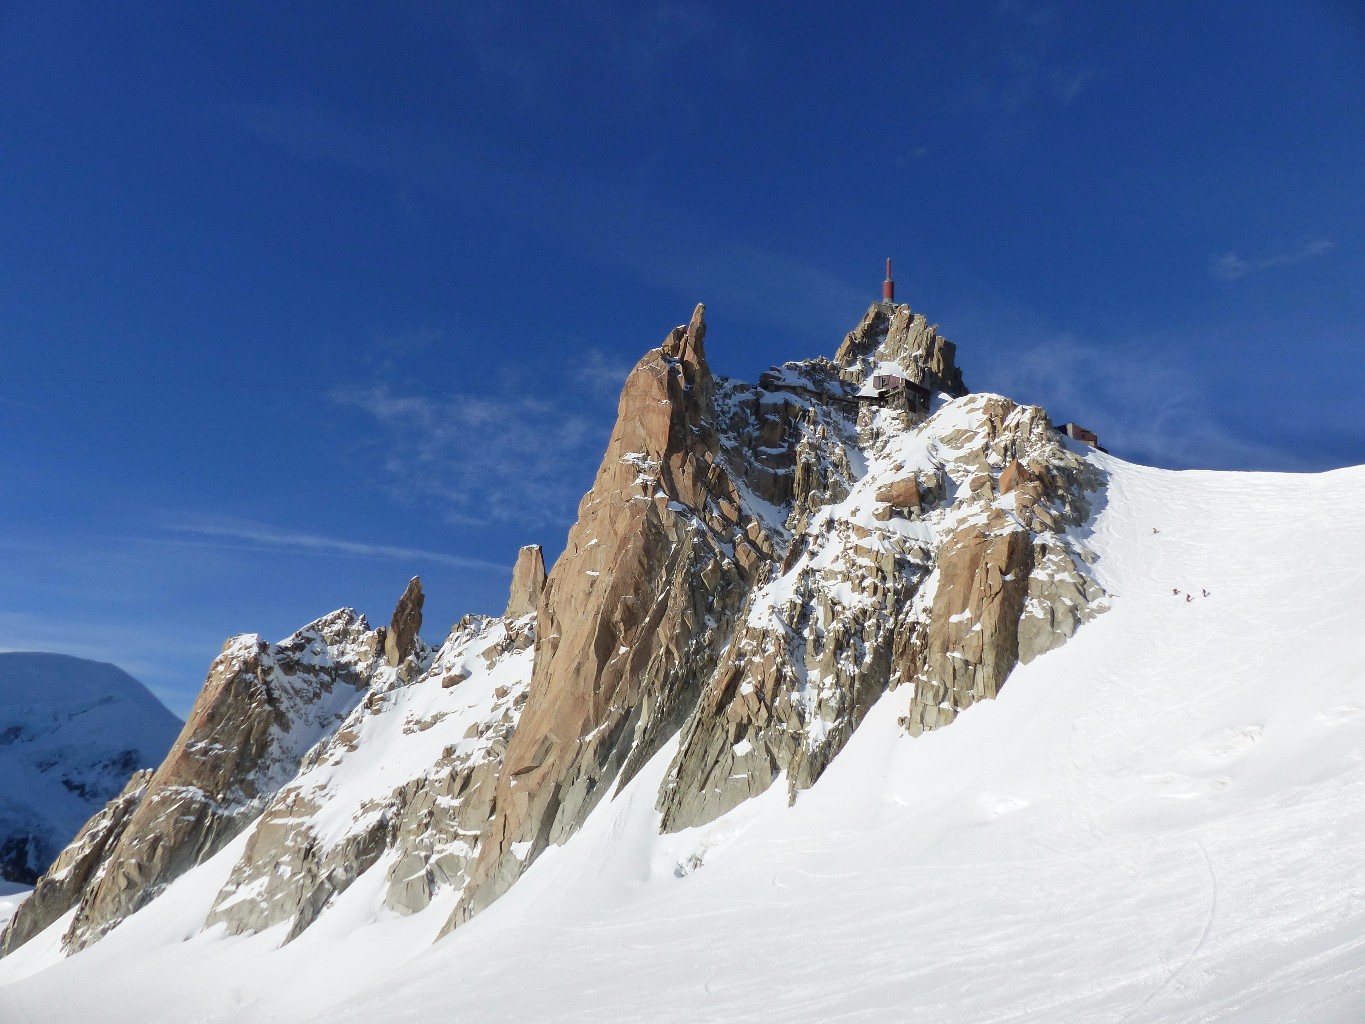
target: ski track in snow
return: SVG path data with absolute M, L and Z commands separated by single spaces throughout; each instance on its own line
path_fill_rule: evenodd
M 659 837 L 653 798 L 674 748 L 668 744 L 618 797 L 601 805 L 567 846 L 549 850 L 495 907 L 433 946 L 451 901 L 404 919 L 381 909 L 382 859 L 297 941 L 279 950 L 282 929 L 236 939 L 198 928 L 240 849 L 240 839 L 87 951 L 54 964 L 52 929 L 0 964 L 0 1022 L 182 1024 L 561 1021 L 1109 1022 L 1351 1022 L 1365 1019 L 1365 664 L 1359 642 L 1365 617 L 1365 467 L 1314 476 L 1159 471 L 1093 456 L 1112 473 L 1107 501 L 1092 523 L 1097 572 L 1114 604 L 1061 648 L 1015 670 L 998 701 L 974 705 L 950 727 L 909 740 L 895 726 L 909 692 L 883 697 L 819 783 L 788 809 L 781 783 L 710 825 Z

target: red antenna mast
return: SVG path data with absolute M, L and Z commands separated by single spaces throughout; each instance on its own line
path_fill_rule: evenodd
M 886 278 L 883 284 L 883 302 L 890 303 L 894 303 L 894 284 L 892 277 L 891 259 L 889 257 L 886 262 Z

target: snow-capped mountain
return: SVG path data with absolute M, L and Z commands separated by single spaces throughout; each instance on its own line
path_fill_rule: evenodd
M 605 460 L 548 578 L 538 548 L 522 549 L 505 615 L 462 619 L 436 651 L 420 642 L 421 590 L 414 580 L 385 629 L 343 609 L 275 645 L 250 635 L 227 643 L 177 744 L 156 772 L 141 773 L 82 830 L 12 919 L 0 961 L 0 1009 L 30 1021 L 589 1020 L 1358 1020 L 1365 1007 L 1365 895 L 1356 866 L 1365 854 L 1365 671 L 1357 641 L 1365 600 L 1343 568 L 1365 556 L 1365 470 L 1310 476 L 1162 472 L 1132 466 L 1062 435 L 1042 410 L 965 390 L 952 345 L 907 307 L 876 304 L 830 359 L 776 366 L 754 386 L 711 376 L 701 308 L 629 375 Z
M 51 653 L 0 653 L 0 880 L 32 884 L 95 811 L 120 792 L 134 771 L 160 763 L 182 725 L 139 681 L 112 665 Z

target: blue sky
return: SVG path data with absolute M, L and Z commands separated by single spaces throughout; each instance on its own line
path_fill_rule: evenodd
M 774 362 L 831 352 L 879 292 L 883 258 L 896 259 L 898 294 L 954 339 L 969 387 L 1004 392 L 1095 428 L 1116 455 L 1159 466 L 1306 471 L 1365 462 L 1365 288 L 1365 14 L 1353 2 L 730 4 L 708 3 L 42 3 L 7 3 L 0 18 L 0 648 L 57 651 L 118 662 L 184 715 L 222 641 L 238 631 L 278 637 L 343 604 L 384 622 L 411 574 L 428 585 L 426 636 L 435 643 L 464 612 L 500 612 L 518 545 L 538 541 L 556 555 L 609 434 L 619 385 L 631 365 L 701 300 L 708 304 L 708 350 L 716 372 L 751 379 Z

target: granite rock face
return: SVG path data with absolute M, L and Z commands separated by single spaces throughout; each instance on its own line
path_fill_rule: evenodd
M 541 602 L 530 694 L 508 747 L 488 823 L 452 926 L 468 918 L 498 897 L 548 844 L 565 842 L 615 781 L 628 779 L 681 725 L 722 648 L 724 623 L 762 559 L 753 537 L 765 537 L 764 525 L 746 511 L 718 433 L 714 382 L 705 358 L 703 307 L 698 306 L 689 324 L 677 328 L 636 366 L 624 385 L 614 432 L 593 486 L 581 504 L 565 550 L 550 573 Z M 746 567 L 740 548 L 753 553 Z
M 966 491 L 959 513 L 950 519 L 939 556 L 938 575 L 926 624 L 907 639 L 903 652 L 906 679 L 914 688 L 904 723 L 911 735 L 946 724 L 977 700 L 995 698 L 1013 666 L 1065 641 L 1079 625 L 1107 606 L 1102 589 L 1084 569 L 1093 558 L 1087 547 L 1066 529 L 1083 524 L 1092 511 L 1087 496 L 1101 487 L 1100 472 L 1064 447 L 1043 411 L 996 396 L 973 396 L 962 401 L 975 422 L 940 436 L 937 448 L 946 473 Z
M 251 828 L 246 847 L 208 915 L 207 924 L 225 923 L 230 934 L 244 934 L 289 921 L 286 942 L 301 934 L 333 900 L 369 869 L 383 871 L 383 900 L 390 909 L 407 914 L 424 908 L 439 888 L 463 886 L 474 846 L 471 840 L 488 820 L 496 777 L 501 771 L 507 741 L 524 705 L 529 682 L 534 621 L 469 617 L 457 625 L 439 650 L 424 660 L 417 678 L 406 684 L 391 666 L 381 665 L 371 678 L 368 693 L 335 732 L 308 755 L 294 780 L 277 793 Z
M 785 526 L 793 537 L 786 554 L 746 601 L 739 628 L 687 725 L 658 805 L 665 831 L 709 822 L 785 775 L 790 799 L 815 781 L 884 691 L 909 683 L 910 699 L 901 723 L 912 736 L 947 723 L 973 701 L 995 697 L 1014 665 L 1064 641 L 1078 625 L 1104 607 L 1104 592 L 1085 570 L 1088 550 L 1065 530 L 1089 517 L 1086 494 L 1102 486 L 1099 472 L 1063 447 L 1042 411 L 995 396 L 967 396 L 943 405 L 923 423 L 887 408 L 847 413 L 837 397 L 808 392 L 802 429 L 827 487 L 822 491 L 795 490 Z M 940 362 L 938 369 L 904 368 L 954 378 L 955 371 Z M 873 351 L 868 366 L 886 365 L 886 352 Z M 860 479 L 840 468 L 865 465 Z
M 546 581 L 546 574 L 543 552 L 539 545 L 530 545 L 520 548 L 513 572 L 513 578 L 508 603 L 503 615 L 505 619 L 517 619 L 537 611 Z
M 0 957 L 22 945 L 61 917 L 77 903 L 111 848 L 118 842 L 145 793 L 153 774 L 153 769 L 142 769 L 131 777 L 122 792 L 92 817 L 39 880 L 33 893 L 20 907 L 0 938 Z
M 386 662 L 390 667 L 397 668 L 415 652 L 422 623 L 422 610 L 425 598 L 422 589 L 420 578 L 413 576 L 399 601 L 384 636 L 384 653 Z
M 363 696 L 364 681 L 376 656 L 377 637 L 361 616 L 346 608 L 311 624 L 275 645 L 251 634 L 229 641 L 213 666 L 179 739 L 147 784 L 146 791 L 83 891 L 63 943 L 73 951 L 84 947 L 157 895 L 166 884 L 212 855 L 256 817 L 270 796 L 293 777 L 305 752 Z
M 706 359 L 703 306 L 639 362 L 626 381 L 608 450 L 549 576 L 539 547 L 520 550 L 504 617 L 466 616 L 434 653 L 419 640 L 422 593 L 415 578 L 387 630 L 372 631 L 351 611 L 336 612 L 279 645 L 239 637 L 219 657 L 182 740 L 137 796 L 132 791 L 64 862 L 89 877 L 66 943 L 79 949 L 245 829 L 242 851 L 204 921 L 240 935 L 287 923 L 286 941 L 300 935 L 361 877 L 389 911 L 410 915 L 438 905 L 445 930 L 461 925 L 501 896 L 548 846 L 570 841 L 587 817 L 675 736 L 678 745 L 656 799 L 663 831 L 704 824 L 783 780 L 789 801 L 816 783 L 879 698 L 900 701 L 907 740 L 998 694 L 1015 665 L 1056 647 L 1107 604 L 1081 530 L 1104 491 L 1102 464 L 1069 452 L 1041 409 L 965 391 L 952 344 L 907 307 L 875 304 L 835 355 L 772 367 L 753 385 L 713 377 Z M 930 408 L 893 402 L 867 383 L 873 375 L 901 376 L 935 392 Z M 26 936 L 70 907 L 72 885 L 54 877 Z
M 897 367 L 910 379 L 933 391 L 959 398 L 968 392 L 956 363 L 956 346 L 937 334 L 937 325 L 929 325 L 923 314 L 913 313 L 907 305 L 893 306 L 878 302 L 870 308 L 857 328 L 847 336 L 836 353 L 835 361 L 847 374 L 861 383 L 881 366 Z

